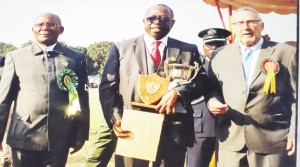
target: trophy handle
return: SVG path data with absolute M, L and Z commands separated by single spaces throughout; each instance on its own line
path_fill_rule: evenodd
M 199 66 L 200 65 L 196 62 L 194 62 L 195 66 L 194 67 L 190 67 L 189 71 L 195 70 L 194 73 L 193 77 L 191 79 L 187 80 L 179 79 L 180 80 L 175 80 L 171 82 L 170 83 L 168 87 L 168 91 L 178 86 L 183 85 L 189 84 L 196 76 L 200 70 L 202 66 L 203 65 Z
M 199 65 L 197 62 L 194 62 L 195 66 L 193 67 L 192 67 L 195 71 L 194 70 L 194 74 L 193 77 L 187 82 L 191 82 L 196 76 L 200 70 L 202 66 L 200 68 Z

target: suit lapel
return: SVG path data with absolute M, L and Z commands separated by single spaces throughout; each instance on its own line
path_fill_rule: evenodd
M 63 49 L 62 46 L 58 43 L 57 42 L 56 46 L 55 46 L 53 51 L 57 53 L 58 54 L 66 55 L 63 53 Z
M 260 51 L 259 56 L 257 60 L 257 61 L 253 75 L 252 81 L 251 82 L 251 86 L 257 78 L 258 78 L 261 73 L 261 63 L 264 59 L 269 58 L 273 57 L 272 56 L 273 51 L 274 53 L 274 48 L 267 48 L 267 44 L 264 42 Z
M 224 55 L 229 57 L 225 58 L 225 59 L 229 59 L 231 63 L 230 64 L 231 68 L 234 68 L 235 71 L 234 74 L 237 78 L 240 78 L 237 80 L 244 81 L 243 84 L 245 84 L 246 87 L 246 82 L 244 78 L 244 75 L 242 61 L 241 57 L 240 52 L 239 44 L 237 43 L 233 45 L 232 49 L 233 50 L 228 53 L 232 53 L 228 55 Z M 225 68 L 224 70 L 226 70 Z
M 166 53 L 166 56 L 164 60 L 162 61 L 164 61 L 169 58 L 173 57 L 177 59 L 179 55 L 180 51 L 176 45 L 176 43 L 172 38 L 168 38 Z
M 144 74 L 148 74 L 147 62 L 147 58 L 146 58 L 147 56 L 145 50 L 146 52 L 146 48 L 145 43 L 143 39 L 143 36 L 140 36 L 135 42 L 132 46 L 135 58 L 139 67 L 140 73 Z
M 32 51 L 33 55 L 40 55 L 43 51 L 35 41 L 33 44 Z

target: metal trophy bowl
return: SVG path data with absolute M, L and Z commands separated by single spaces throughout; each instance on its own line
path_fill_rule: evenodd
M 166 61 L 164 65 L 164 70 L 167 77 L 171 78 L 172 82 L 169 85 L 168 91 L 169 90 L 170 90 L 177 86 L 187 84 L 191 82 L 196 76 L 201 68 L 197 62 L 194 62 L 194 66 L 183 64 L 171 63 L 167 61 Z M 192 75 L 193 71 L 194 73 L 192 77 Z
M 194 79 L 198 72 L 200 68 L 197 62 L 193 62 L 195 63 L 195 66 L 186 65 L 182 64 L 166 64 L 165 67 L 165 72 L 166 76 L 172 79 L 173 80 L 179 79 L 182 80 L 190 81 Z M 194 70 L 195 72 L 192 78 L 191 79 L 191 75 Z

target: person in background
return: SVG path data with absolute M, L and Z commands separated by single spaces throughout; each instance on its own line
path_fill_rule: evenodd
M 202 30 L 202 31 L 198 33 L 198 36 L 203 39 L 202 52 L 203 53 L 202 56 L 204 60 L 205 63 L 204 66 L 207 71 L 210 60 L 211 56 L 211 55 L 213 51 L 227 44 L 227 37 L 231 35 L 231 32 L 225 29 L 219 28 L 210 28 L 208 29 Z
M 298 69 L 297 64 L 296 48 L 277 42 L 265 40 L 262 35 L 265 25 L 260 15 L 255 9 L 247 7 L 243 7 L 237 9 L 232 16 L 233 32 L 236 36 L 238 40 L 236 43 L 227 45 L 221 50 L 214 51 L 212 57 L 208 72 L 212 82 L 212 86 L 219 91 L 213 93 L 208 96 L 208 108 L 216 117 L 216 139 L 218 143 L 217 158 L 218 166 L 222 166 L 239 167 L 243 166 L 256 167 L 280 167 L 295 166 L 296 137 L 296 102 Z
M 86 64 L 86 57 L 84 53 L 67 48 L 57 42 L 58 38 L 64 31 L 60 17 L 51 13 L 44 13 L 39 15 L 34 19 L 32 31 L 36 41 L 31 45 L 6 54 L 5 66 L 0 84 L 0 151 L 2 147 L 3 138 L 7 123 L 12 102 L 14 102 L 13 112 L 9 129 L 7 136 L 7 144 L 12 148 L 12 161 L 14 167 L 62 167 L 66 165 L 69 149 L 72 148 L 70 154 L 74 153 L 81 149 L 89 135 L 89 104 L 88 93 L 85 88 L 87 83 Z
M 192 105 L 194 112 L 193 117 L 194 115 L 194 121 L 195 141 L 192 147 L 188 147 L 187 152 L 187 167 L 208 167 L 213 154 L 215 149 L 215 119 L 208 109 L 205 101 L 203 96 L 198 99 L 193 101 L 192 100 Z M 225 29 L 219 28 L 209 28 L 199 32 L 198 36 L 203 39 L 203 43 L 202 48 L 203 53 L 202 58 L 205 62 L 204 67 L 206 71 L 211 57 L 211 52 L 227 44 L 227 37 L 231 35 L 231 32 Z
M 121 129 L 123 108 L 141 110 L 141 107 L 132 106 L 131 101 L 142 102 L 137 89 L 137 80 L 139 74 L 157 74 L 164 77 L 163 64 L 166 59 L 174 59 L 175 63 L 190 65 L 194 66 L 194 62 L 201 64 L 199 52 L 196 45 L 183 42 L 169 37 L 168 34 L 175 23 L 174 14 L 171 8 L 163 4 L 158 4 L 149 8 L 146 13 L 145 18 L 143 21 L 144 25 L 145 33 L 138 37 L 117 43 L 114 43 L 111 47 L 108 59 L 102 77 L 99 90 L 100 100 L 102 107 L 104 116 L 108 124 L 112 129 L 116 137 L 121 138 L 129 137 L 128 131 L 131 129 Z M 210 90 L 208 77 L 201 70 L 190 83 L 176 87 L 167 92 L 156 106 L 156 109 L 144 108 L 142 109 L 151 112 L 156 112 L 161 114 L 165 114 L 165 119 L 160 140 L 156 161 L 153 162 L 153 167 L 158 167 L 162 164 L 167 167 L 183 167 L 186 153 L 186 147 L 193 145 L 193 125 L 192 108 L 190 102 Z M 120 156 L 115 156 L 116 162 L 116 167 L 129 166 L 134 166 L 139 167 L 148 166 L 149 162 L 144 160 Z M 181 101 L 183 105 L 184 110 L 179 110 L 175 105 Z M 142 147 L 140 151 L 145 151 Z
M 271 40 L 271 37 L 267 34 L 266 34 L 262 36 L 264 39 L 264 40 L 269 41 Z
M 4 144 L 2 148 L 2 151 L 0 151 L 0 166 L 3 165 L 5 167 L 10 166 L 11 164 L 11 158 L 10 153 L 11 155 L 10 147 L 6 144 Z M 1 78 L 3 74 L 1 73 L 3 73 L 3 69 L 5 64 L 5 56 L 0 56 L 0 80 L 1 82 Z M 4 137 L 4 139 L 6 139 L 7 131 L 7 129 L 6 129 Z

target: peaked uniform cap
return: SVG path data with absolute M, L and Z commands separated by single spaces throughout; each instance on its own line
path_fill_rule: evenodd
M 231 32 L 225 29 L 219 28 L 211 28 L 203 30 L 197 34 L 201 38 L 203 38 L 203 41 L 204 43 L 214 41 L 225 41 L 227 37 L 231 35 Z

